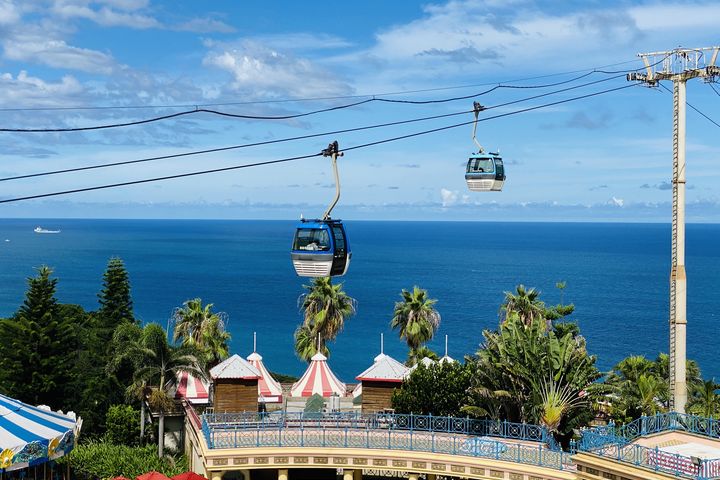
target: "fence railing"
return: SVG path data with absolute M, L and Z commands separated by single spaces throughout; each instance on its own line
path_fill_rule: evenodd
M 674 412 L 647 417 L 642 417 L 622 426 L 609 425 L 604 427 L 598 427 L 584 431 L 577 445 L 577 449 L 626 463 L 672 474 L 676 476 L 702 480 L 720 478 L 720 459 L 706 459 L 667 452 L 657 447 L 651 448 L 629 443 L 642 436 L 669 431 L 683 431 L 711 438 L 720 438 L 720 422 L 716 420 Z
M 359 448 L 391 450 L 407 450 L 479 457 L 532 465 L 562 470 L 574 470 L 569 453 L 551 450 L 545 444 L 530 445 L 518 443 L 505 443 L 485 437 L 467 435 L 463 432 L 433 431 L 388 428 L 384 430 L 367 428 L 354 428 L 348 425 L 341 426 L 337 424 L 331 427 L 319 423 L 312 424 L 304 423 L 297 428 L 291 428 L 281 423 L 272 428 L 267 424 L 241 428 L 219 423 L 207 423 L 214 418 L 206 414 L 203 419 L 203 430 L 209 448 L 288 447 Z
M 215 429 L 232 429 L 275 430 L 279 428 L 320 429 L 333 429 L 374 430 L 381 429 L 416 432 L 428 432 L 461 434 L 546 443 L 552 451 L 561 449 L 552 435 L 543 426 L 502 421 L 426 415 L 402 414 L 360 414 L 353 412 L 325 413 L 324 414 L 275 412 L 267 413 L 249 413 L 219 413 L 203 415 L 203 419 Z

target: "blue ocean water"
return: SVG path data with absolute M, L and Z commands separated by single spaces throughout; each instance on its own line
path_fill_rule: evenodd
M 639 353 L 654 358 L 658 352 L 667 351 L 670 227 L 658 224 L 628 224 L 347 221 L 347 229 L 353 251 L 352 265 L 343 280 L 346 292 L 358 300 L 358 314 L 347 321 L 345 329 L 331 347 L 330 365 L 346 383 L 371 364 L 380 347 L 380 332 L 385 333 L 385 352 L 403 361 L 408 350 L 388 325 L 401 289 L 418 285 L 428 290 L 442 316 L 440 331 L 430 346 L 442 353 L 445 334 L 449 335 L 449 354 L 457 359 L 478 349 L 484 329 L 496 327 L 503 294 L 520 283 L 542 289 L 545 302 L 556 303 L 561 299 L 555 282 L 566 280 L 565 301 L 576 304 L 575 316 L 601 369 L 607 369 L 624 356 Z M 123 257 L 130 275 L 136 314 L 143 321 L 166 325 L 174 308 L 189 298 L 200 297 L 228 314 L 233 352 L 245 356 L 252 352 L 252 332 L 258 332 L 258 348 L 270 370 L 299 375 L 305 367 L 293 354 L 293 331 L 302 319 L 296 303 L 306 280 L 296 277 L 288 255 L 295 222 L 285 221 L 125 220 L 10 220 L 0 221 L 0 317 L 12 314 L 22 302 L 27 278 L 35 273 L 33 268 L 44 264 L 53 267 L 59 280 L 58 297 L 61 302 L 80 304 L 87 309 L 95 309 L 103 271 L 110 256 Z M 720 225 L 687 225 L 688 319 L 688 357 L 698 360 L 705 376 L 720 378 L 720 358 L 716 355 L 720 306 L 718 275 L 720 271 Z M 32 232 L 36 225 L 63 231 L 56 235 L 39 235 Z

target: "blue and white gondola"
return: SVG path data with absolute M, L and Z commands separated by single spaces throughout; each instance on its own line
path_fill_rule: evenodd
M 297 226 L 291 252 L 291 258 L 297 275 L 307 277 L 319 277 L 342 276 L 347 272 L 351 257 L 351 251 L 342 221 L 333 219 L 321 220 L 312 220 L 302 219 Z
M 479 153 L 471 155 L 468 161 L 466 170 L 465 177 L 469 190 L 478 192 L 493 191 L 501 191 L 503 187 L 505 179 L 504 166 L 502 160 L 497 153 Z
M 478 141 L 476 135 L 479 114 L 484 108 L 480 103 L 474 102 L 473 109 L 475 120 L 473 124 L 473 132 L 472 136 L 473 142 L 478 146 L 478 152 L 471 154 L 467 163 L 465 178 L 469 190 L 478 192 L 497 191 L 501 191 L 505 181 L 505 171 L 503 162 L 498 153 L 486 152 Z

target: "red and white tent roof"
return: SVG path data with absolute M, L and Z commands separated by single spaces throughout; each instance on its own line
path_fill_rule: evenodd
M 329 397 L 334 394 L 345 396 L 346 392 L 346 385 L 337 378 L 330 369 L 326 361 L 328 359 L 322 353 L 318 353 L 311 358 L 311 362 L 306 371 L 297 383 L 293 384 L 291 391 L 291 396 L 296 397 L 309 397 L 314 394 L 318 394 L 324 397 Z
M 174 399 L 180 399 L 184 398 L 193 404 L 200 404 L 209 403 L 209 382 L 197 378 L 187 372 L 180 372 L 177 376 L 178 380 L 175 388 Z
M 258 380 L 258 401 L 266 403 L 282 403 L 282 387 L 270 374 L 262 362 L 262 356 L 255 352 L 246 357 L 250 364 L 257 369 L 260 374 L 260 378 Z

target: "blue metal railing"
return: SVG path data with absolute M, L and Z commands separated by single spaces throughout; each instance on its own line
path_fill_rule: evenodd
M 676 476 L 703 480 L 720 478 L 720 459 L 705 459 L 666 452 L 656 447 L 650 448 L 629 443 L 642 436 L 669 431 L 682 431 L 711 438 L 720 438 L 720 422 L 716 420 L 674 412 L 647 417 L 642 417 L 622 426 L 609 425 L 604 427 L 598 427 L 584 431 L 576 446 L 577 450 L 587 452 L 658 471 L 670 473 Z
M 359 423 L 341 424 L 338 417 L 328 424 L 322 423 L 323 419 L 308 420 L 296 424 L 277 422 L 271 424 L 269 420 L 278 420 L 277 416 L 258 420 L 253 425 L 247 422 L 221 423 L 220 418 L 239 420 L 239 416 L 224 417 L 216 415 L 203 415 L 203 431 L 210 449 L 254 447 L 304 447 L 357 448 L 418 451 L 487 458 L 563 470 L 573 469 L 569 453 L 551 450 L 545 444 L 530 445 L 515 443 L 505 443 L 485 437 L 469 435 L 449 429 L 436 431 L 418 429 L 400 428 L 373 428 L 360 422 L 362 417 L 352 418 Z
M 353 412 L 346 412 L 319 414 L 275 412 L 257 414 L 259 413 L 220 413 L 203 415 L 203 420 L 216 429 L 242 429 L 275 430 L 279 428 L 322 429 L 333 429 L 373 430 L 382 429 L 417 432 L 449 433 L 547 443 L 551 450 L 560 450 L 559 446 L 552 435 L 543 426 L 495 420 L 481 420 L 465 418 L 425 415 L 403 414 L 360 414 Z

